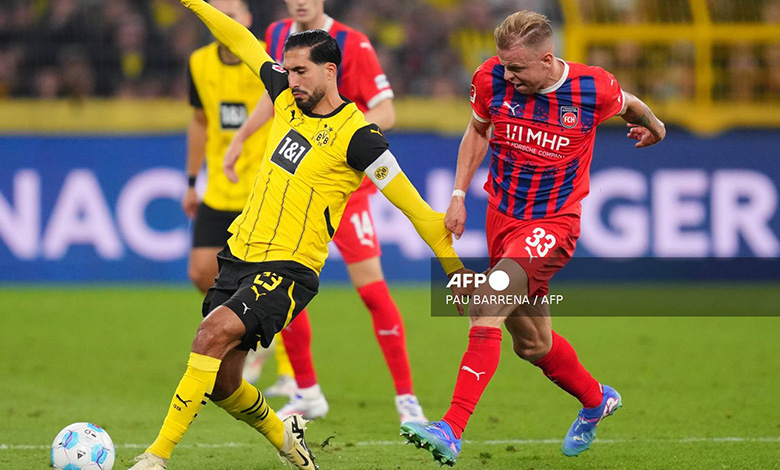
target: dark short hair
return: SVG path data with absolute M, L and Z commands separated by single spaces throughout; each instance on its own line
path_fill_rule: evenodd
M 316 64 L 333 63 L 338 67 L 341 63 L 342 57 L 341 51 L 336 41 L 330 34 L 323 30 L 309 30 L 291 34 L 284 43 L 284 52 L 304 47 L 310 47 L 310 60 Z

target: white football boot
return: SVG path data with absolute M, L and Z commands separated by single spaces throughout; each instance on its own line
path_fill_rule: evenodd
M 263 393 L 265 397 L 287 397 L 291 399 L 297 394 L 298 390 L 296 382 L 293 377 L 286 375 L 280 375 L 275 383 L 264 390 Z
M 309 449 L 305 441 L 304 432 L 306 428 L 307 421 L 297 414 L 293 414 L 283 420 L 284 426 L 284 438 L 282 450 L 279 451 L 279 458 L 284 463 L 290 463 L 296 468 L 304 470 L 317 470 L 318 466 L 315 463 L 315 457 Z
M 420 424 L 427 423 L 428 421 L 424 414 L 421 406 L 416 396 L 411 394 L 405 394 L 395 396 L 395 403 L 399 418 L 401 423 L 416 423 Z
M 167 460 L 148 452 L 146 452 L 134 458 L 136 464 L 128 470 L 165 470 L 167 465 Z
M 325 417 L 329 410 L 329 405 L 321 390 L 319 385 L 315 385 L 304 389 L 299 389 L 297 394 L 286 404 L 280 409 L 276 413 L 279 418 L 284 419 L 295 414 L 300 415 L 307 420 L 312 420 Z

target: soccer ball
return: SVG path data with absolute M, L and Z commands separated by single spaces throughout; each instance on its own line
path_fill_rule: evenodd
M 112 441 L 107 432 L 98 426 L 90 423 L 75 423 L 65 427 L 54 439 L 51 450 L 51 464 L 53 468 L 63 470 L 111 470 L 115 460 L 115 449 Z

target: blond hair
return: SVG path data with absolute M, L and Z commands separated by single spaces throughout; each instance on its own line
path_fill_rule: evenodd
M 551 24 L 546 16 L 532 11 L 523 10 L 515 13 L 509 16 L 495 29 L 494 34 L 497 48 L 501 50 L 507 50 L 516 45 L 520 45 L 526 47 L 532 47 L 545 41 L 553 36 L 553 30 Z

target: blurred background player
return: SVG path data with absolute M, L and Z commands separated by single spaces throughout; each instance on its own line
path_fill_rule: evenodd
M 523 10 L 507 17 L 494 31 L 498 56 L 489 59 L 474 73 L 470 97 L 473 113 L 459 150 L 455 185 L 445 223 L 457 238 L 463 233 L 466 216 L 464 196 L 489 147 L 491 155 L 490 173 L 484 189 L 490 194 L 486 228 L 492 273 L 501 270 L 510 278 L 507 289 L 496 291 L 487 283 L 475 289 L 475 295 L 505 294 L 546 296 L 549 281 L 572 257 L 580 230 L 581 200 L 588 194 L 590 168 L 597 125 L 619 114 L 631 127 L 627 137 L 638 140 L 637 148 L 653 145 L 665 138 L 665 126 L 640 99 L 623 91 L 613 76 L 603 69 L 565 61 L 555 56 L 552 27 L 544 15 Z M 431 451 L 438 462 L 453 465 L 458 458 L 463 430 L 499 363 L 503 323 L 511 334 L 516 355 L 540 368 L 553 383 L 579 400 L 583 407 L 563 441 L 562 452 L 573 457 L 590 448 L 600 421 L 623 405 L 618 391 L 597 382 L 581 364 L 573 347 L 551 328 L 549 304 L 518 305 L 472 304 L 468 347 L 461 361 L 451 405 L 442 420 L 426 425 L 405 422 L 400 429 L 408 440 Z
M 377 190 L 366 178 L 360 188 L 351 196 L 343 217 L 347 223 L 342 224 L 333 239 L 345 261 L 350 278 L 372 316 L 374 331 L 392 376 L 396 392 L 395 404 L 401 422 L 427 422 L 422 409 L 414 393 L 406 346 L 403 320 L 386 284 L 380 262 L 380 246 L 371 217 L 368 196 Z M 365 115 L 367 121 L 374 123 L 384 130 L 391 128 L 395 121 L 392 90 L 369 40 L 364 34 L 336 21 L 324 12 L 324 0 L 285 0 L 291 17 L 271 24 L 266 31 L 266 44 L 269 56 L 281 63 L 284 43 L 290 34 L 303 30 L 320 29 L 329 32 L 336 40 L 343 53 L 343 62 L 339 69 L 338 82 L 340 93 L 354 102 Z M 318 383 L 311 355 L 311 325 L 306 310 L 281 333 L 295 374 L 298 392 L 278 413 L 282 417 L 295 413 L 301 414 L 308 419 L 320 418 L 328 413 L 328 403 Z M 243 141 L 270 119 L 272 110 L 268 99 L 260 102 L 240 131 L 236 134 L 225 158 L 226 162 L 236 160 L 242 153 Z
M 187 155 L 186 170 L 189 185 L 181 204 L 186 215 L 194 221 L 192 249 L 190 253 L 188 274 L 194 285 L 204 294 L 213 284 L 218 272 L 216 255 L 225 245 L 230 235 L 227 229 L 240 212 L 246 202 L 265 147 L 270 126 L 270 121 L 245 141 L 242 152 L 245 157 L 236 165 L 235 170 L 240 176 L 236 182 L 229 180 L 222 170 L 222 159 L 231 138 L 246 120 L 247 116 L 265 93 L 265 88 L 228 48 L 216 41 L 195 51 L 190 58 L 188 72 L 190 86 L 189 101 L 194 110 L 187 134 Z M 215 7 L 248 28 L 253 21 L 247 0 L 214 0 Z M 248 355 L 247 379 L 251 384 L 256 381 L 267 350 L 261 349 Z M 292 379 L 292 369 L 281 344 L 277 350 L 280 383 L 289 383 Z M 206 187 L 201 202 L 194 185 L 205 160 L 207 170 Z

